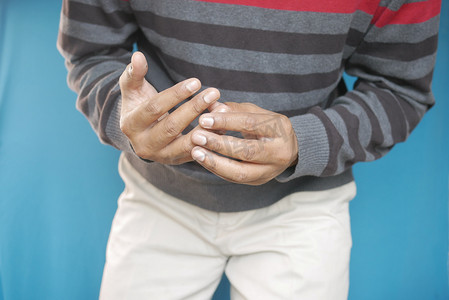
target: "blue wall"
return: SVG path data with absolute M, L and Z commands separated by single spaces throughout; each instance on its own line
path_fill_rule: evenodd
M 55 47 L 59 19 L 60 1 L 0 0 L 0 300 L 58 299 L 73 300 L 97 298 L 100 283 L 108 232 L 116 206 L 116 200 L 123 187 L 116 170 L 118 151 L 100 144 L 84 117 L 74 109 L 75 94 L 66 87 L 66 71 Z M 355 173 L 358 180 L 358 195 L 351 205 L 353 236 L 354 243 L 352 255 L 350 299 L 409 299 L 449 299 L 447 262 L 448 244 L 449 107 L 449 2 L 444 2 L 438 65 L 435 73 L 434 90 L 438 101 L 406 143 L 399 145 L 386 157 L 379 161 L 356 166 Z M 228 299 L 227 282 L 222 282 L 214 299 Z

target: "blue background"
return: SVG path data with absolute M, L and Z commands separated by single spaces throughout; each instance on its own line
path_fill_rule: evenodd
M 116 200 L 123 187 L 116 169 L 119 152 L 111 147 L 100 144 L 84 117 L 75 110 L 75 94 L 66 87 L 66 72 L 63 61 L 55 47 L 61 1 L 0 0 L 0 300 L 39 299 L 89 300 L 97 298 L 99 289 L 109 228 L 116 208 Z M 355 171 L 358 184 L 358 195 L 351 205 L 353 238 L 354 244 L 352 253 L 350 299 L 376 300 L 403 299 L 449 299 L 448 282 L 448 261 L 449 87 L 449 2 L 444 0 L 438 60 L 434 82 L 437 104 L 427 115 L 405 144 L 398 145 L 387 157 L 376 162 L 357 165 Z M 214 300 L 229 298 L 228 283 L 223 281 L 216 293 Z

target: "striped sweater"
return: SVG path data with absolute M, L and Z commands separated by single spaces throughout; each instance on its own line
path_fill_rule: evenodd
M 174 196 L 209 210 L 225 212 L 253 209 L 266 206 L 293 192 L 328 189 L 352 181 L 351 166 L 357 162 L 375 160 L 385 155 L 396 143 L 404 141 L 434 102 L 430 88 L 436 53 L 439 16 L 441 0 L 300 0 L 171 0 L 155 1 L 133 0 L 63 0 L 57 48 L 65 58 L 68 71 L 68 85 L 78 94 L 77 107 L 87 118 L 103 143 L 109 144 L 124 152 L 127 158 L 140 174 L 155 186 Z M 194 162 L 173 166 L 144 162 L 134 154 L 126 137 L 119 129 L 121 100 L 118 78 L 129 62 L 135 45 L 149 60 L 147 79 L 159 91 L 189 77 L 199 77 L 204 88 L 215 87 L 221 91 L 221 101 L 251 102 L 263 108 L 287 115 L 291 121 L 299 144 L 298 163 L 270 182 L 259 186 L 247 186 L 227 182 L 210 173 Z M 358 78 L 353 90 L 347 91 L 341 78 L 344 71 Z

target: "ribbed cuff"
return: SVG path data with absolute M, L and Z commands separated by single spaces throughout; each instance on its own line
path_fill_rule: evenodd
M 312 114 L 304 114 L 306 115 L 297 116 L 290 118 L 294 130 L 296 134 L 299 149 L 298 154 L 298 162 L 296 166 L 289 168 L 277 177 L 275 178 L 280 182 L 286 182 L 299 177 L 308 175 L 315 176 L 320 176 L 327 165 L 329 158 L 329 142 L 325 128 L 319 118 Z
M 129 140 L 126 136 L 120 129 L 121 102 L 121 95 L 114 105 L 108 119 L 105 132 L 107 136 L 113 145 L 113 146 L 122 151 L 129 152 L 134 152 L 129 142 Z

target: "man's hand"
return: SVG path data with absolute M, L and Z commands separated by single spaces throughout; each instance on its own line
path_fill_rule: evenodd
M 191 151 L 194 146 L 190 137 L 193 131 L 186 135 L 182 135 L 183 130 L 208 107 L 214 104 L 220 95 L 217 89 L 209 88 L 196 95 L 190 100 L 183 104 L 170 114 L 167 113 L 173 107 L 196 93 L 201 87 L 200 81 L 194 78 L 183 81 L 159 93 L 153 87 L 144 77 L 148 68 L 146 60 L 142 53 L 137 52 L 132 55 L 131 63 L 122 74 L 119 81 L 122 97 L 122 101 L 120 127 L 122 131 L 128 138 L 136 154 L 142 158 L 166 164 L 181 164 L 192 160 Z
M 199 145 L 192 150 L 192 157 L 205 168 L 228 181 L 251 185 L 259 185 L 269 181 L 297 162 L 298 146 L 296 137 L 290 121 L 286 116 L 263 109 L 253 104 L 247 103 L 242 104 L 234 103 L 225 103 L 230 108 L 230 112 L 205 114 L 200 117 L 200 125 L 204 130 L 196 130 L 191 136 L 193 144 Z M 210 130 L 226 130 L 242 132 L 244 139 L 223 135 L 218 135 Z

